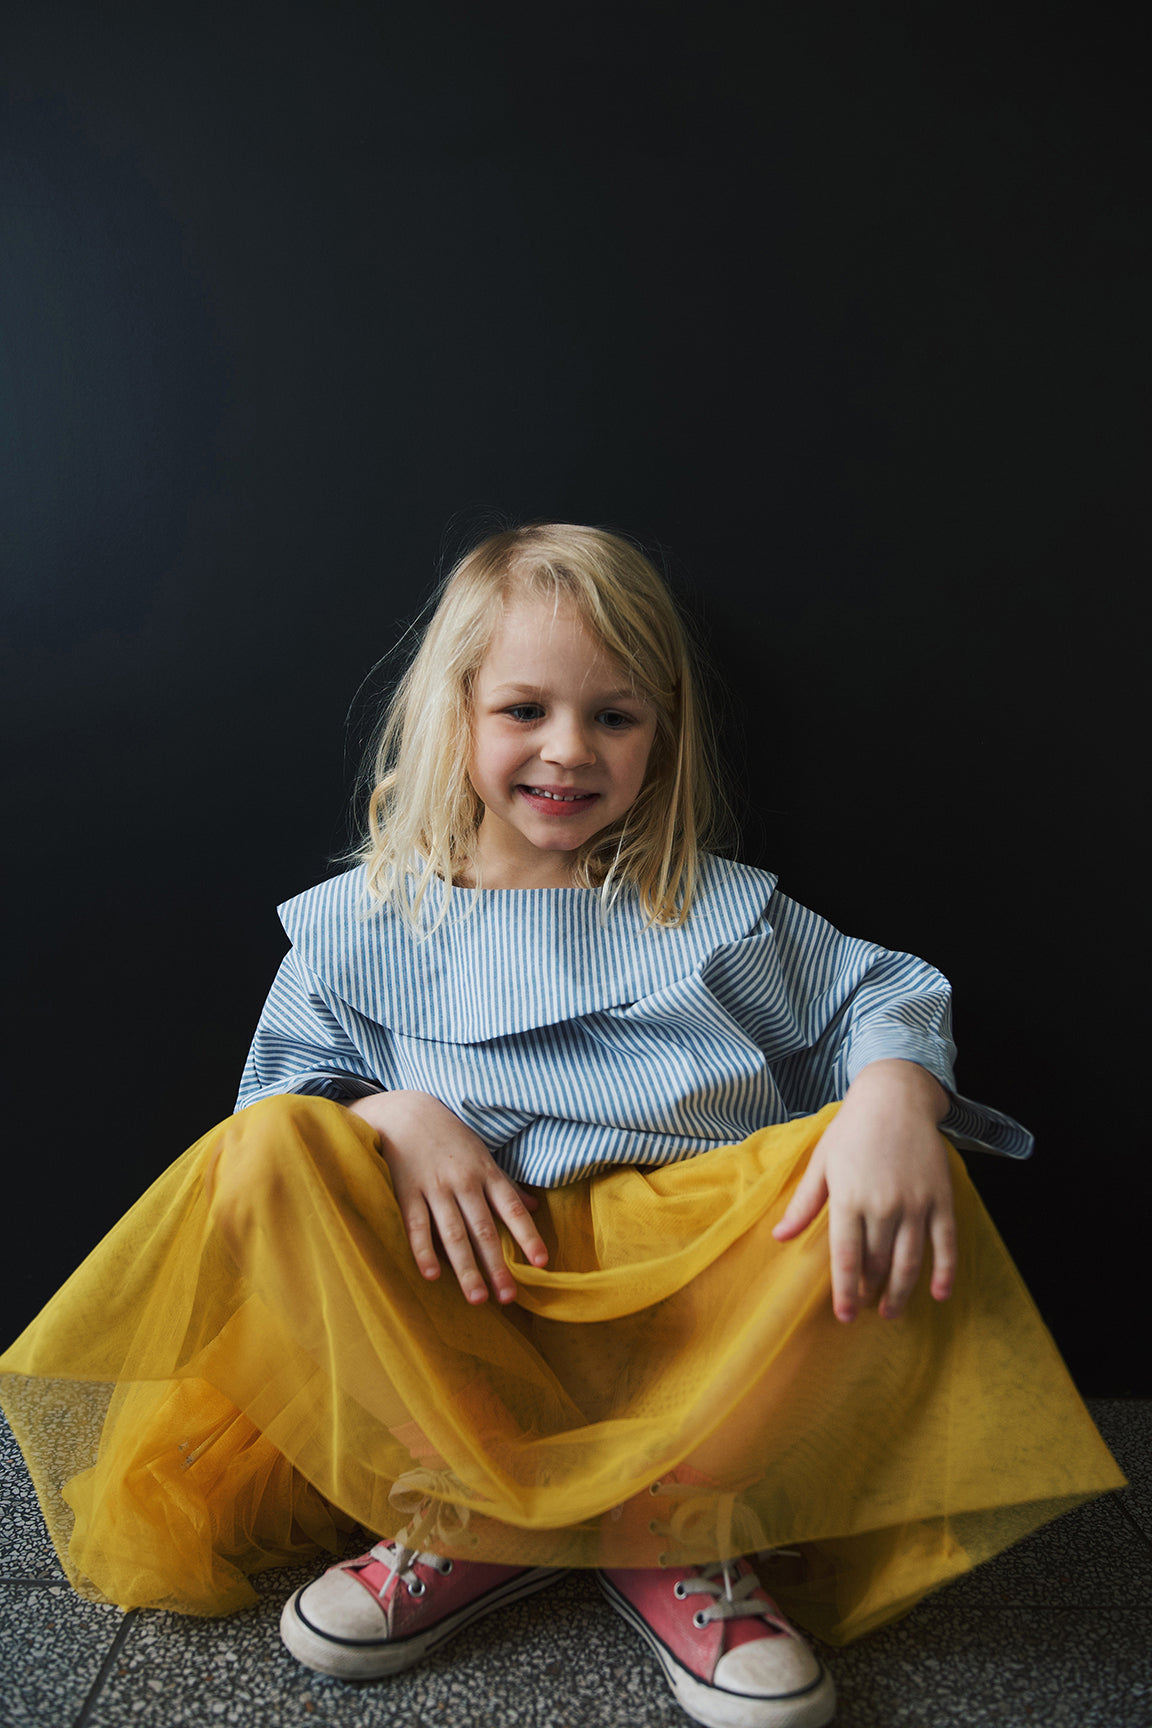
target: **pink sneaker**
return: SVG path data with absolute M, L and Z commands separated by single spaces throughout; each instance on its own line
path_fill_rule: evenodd
M 280 1629 L 285 1646 L 302 1664 L 320 1672 L 352 1680 L 384 1676 L 407 1668 L 472 1621 L 536 1591 L 563 1575 L 557 1570 L 520 1568 L 456 1561 L 381 1541 L 364 1555 L 329 1568 L 319 1579 L 295 1592 L 282 1611 Z
M 781 1614 L 745 1561 L 737 1560 L 696 1567 L 633 1570 L 607 1569 L 598 1573 L 599 1584 L 611 1604 L 648 1643 L 663 1667 L 678 1703 L 692 1718 L 710 1728 L 824 1728 L 835 1712 L 834 1682 L 821 1662 Z

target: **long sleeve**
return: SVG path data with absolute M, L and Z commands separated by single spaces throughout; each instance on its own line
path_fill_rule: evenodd
M 343 1103 L 382 1089 L 381 1085 L 324 998 L 318 981 L 293 949 L 282 962 L 265 1003 L 245 1065 L 236 1106 L 237 1110 L 266 1097 L 287 1093 L 325 1096 Z
M 868 1063 L 891 1057 L 914 1061 L 936 1077 L 952 1099 L 942 1130 L 959 1145 L 1021 1158 L 1032 1152 L 1032 1136 L 1010 1117 L 958 1095 L 954 1070 L 956 1048 L 951 1035 L 951 986 L 939 971 L 918 958 L 845 935 L 817 915 L 776 891 L 766 907 L 765 924 L 773 932 L 778 969 L 770 1015 L 777 1039 L 782 1018 L 791 1025 L 795 1046 L 772 1062 L 773 1076 L 791 1115 L 810 1113 L 843 1096 L 852 1080 Z
M 607 918 L 594 891 L 573 889 L 479 892 L 432 932 L 413 933 L 393 909 L 366 907 L 361 871 L 333 878 L 279 909 L 292 946 L 273 984 L 255 1035 L 240 1090 L 239 1107 L 284 1092 L 319 1094 L 344 1103 L 378 1090 L 414 1089 L 436 1096 L 478 1133 L 513 1178 L 550 1187 L 612 1165 L 665 1163 L 694 1155 L 837 1100 L 865 1064 L 893 1055 L 918 1062 L 937 1077 L 954 1100 L 944 1129 L 956 1143 L 1024 1157 L 1032 1138 L 1012 1120 L 956 1096 L 947 980 L 922 961 L 849 937 L 779 893 L 769 875 L 713 858 L 705 860 L 698 900 L 685 927 L 649 929 L 635 894 L 619 901 Z

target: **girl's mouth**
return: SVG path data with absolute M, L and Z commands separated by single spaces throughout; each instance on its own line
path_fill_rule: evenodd
M 519 785 L 516 789 L 518 794 L 535 809 L 552 816 L 571 816 L 587 810 L 597 797 L 597 793 L 586 793 L 575 790 L 569 791 L 524 785 Z

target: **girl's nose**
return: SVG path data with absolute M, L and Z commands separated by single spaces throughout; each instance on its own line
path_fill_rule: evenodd
M 595 758 L 595 753 L 583 723 L 574 717 L 567 718 L 558 715 L 549 729 L 541 749 L 541 759 L 569 768 L 591 765 Z

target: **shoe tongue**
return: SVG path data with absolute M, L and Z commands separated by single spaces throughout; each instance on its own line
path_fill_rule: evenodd
M 367 1564 L 358 1569 L 365 1575 L 366 1580 L 382 1602 L 390 1602 L 395 1593 L 402 1577 L 404 1568 L 397 1570 L 393 1569 L 388 1560 L 373 1554 L 368 1559 Z

